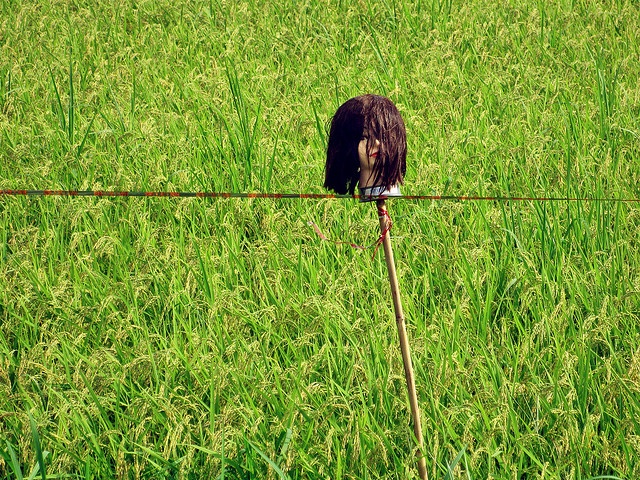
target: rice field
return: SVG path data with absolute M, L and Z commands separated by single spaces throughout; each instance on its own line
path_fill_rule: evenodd
M 0 5 L 0 189 L 25 189 L 322 193 L 328 123 L 339 104 L 363 92 L 389 96 L 400 109 L 408 130 L 406 194 L 586 198 L 580 201 L 389 201 L 394 251 L 412 351 L 429 479 L 640 479 L 640 49 L 640 4 L 634 0 L 366 1 L 148 1 L 4 0 Z M 331 239 L 371 246 L 379 236 L 376 208 L 350 200 L 27 197 L 0 195 L 0 478 L 416 479 L 413 434 L 384 256 L 321 240 L 307 223 L 313 221 Z

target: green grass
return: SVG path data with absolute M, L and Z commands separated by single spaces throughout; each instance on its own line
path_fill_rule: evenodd
M 409 147 L 406 194 L 496 195 L 640 198 L 640 7 L 635 1 L 311 2 L 35 2 L 6 0 L 0 7 L 0 188 L 322 192 L 326 124 L 340 103 L 363 92 L 390 95 L 406 119 Z M 375 208 L 349 201 L 56 198 L 1 197 L 0 202 L 0 478 L 416 478 L 410 415 L 383 257 L 321 241 L 306 223 L 312 219 L 330 237 L 368 245 L 378 237 Z M 640 210 L 635 202 L 392 202 L 393 242 L 411 344 L 430 478 L 556 479 L 633 478 L 640 476 L 640 254 Z

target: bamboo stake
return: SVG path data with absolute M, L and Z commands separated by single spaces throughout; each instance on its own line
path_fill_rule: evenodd
M 386 206 L 385 199 L 377 199 L 377 206 L 379 214 L 380 229 L 383 236 L 382 240 L 390 283 L 402 356 L 415 437 L 418 445 L 416 453 L 419 475 L 422 480 L 428 480 L 424 450 L 424 444 L 420 420 L 420 415 L 415 384 L 414 375 L 401 300 L 390 237 L 389 233 L 389 219 Z

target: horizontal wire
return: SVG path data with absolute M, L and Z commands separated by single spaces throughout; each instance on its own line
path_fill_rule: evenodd
M 343 194 L 289 193 L 269 193 L 205 192 L 159 191 L 109 191 L 77 190 L 20 190 L 6 189 L 0 191 L 0 196 L 56 196 L 79 197 L 161 197 L 184 198 L 257 198 L 280 199 L 348 199 L 365 200 L 392 199 L 442 201 L 493 201 L 506 202 L 510 201 L 519 202 L 601 202 L 640 203 L 640 198 L 610 198 L 588 197 L 537 197 L 499 196 L 413 195 L 394 196 L 386 197 L 382 196 L 376 197 L 358 195 Z

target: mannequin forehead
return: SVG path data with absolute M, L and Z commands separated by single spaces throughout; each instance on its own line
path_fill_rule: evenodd
M 378 134 L 382 131 L 388 129 L 389 119 L 399 114 L 396 108 L 387 98 L 370 95 L 353 98 L 346 102 L 339 108 L 334 117 L 333 122 L 338 129 L 342 129 L 345 133 L 349 133 L 355 136 L 360 134 L 365 131 Z

